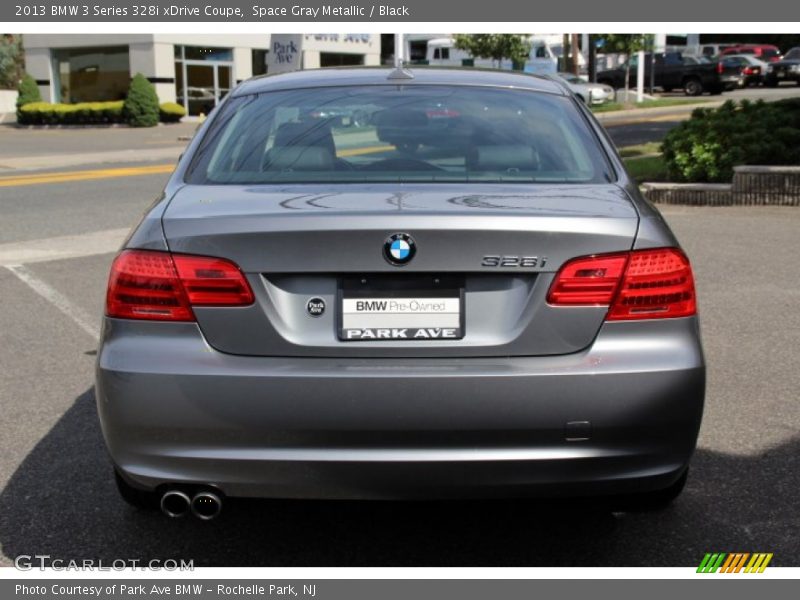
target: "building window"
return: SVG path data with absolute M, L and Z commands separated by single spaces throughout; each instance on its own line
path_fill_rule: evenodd
M 252 76 L 263 75 L 267 73 L 267 58 L 268 50 L 258 49 L 252 49 Z
M 346 66 L 359 66 L 364 64 L 364 55 L 360 54 L 330 53 L 322 52 L 320 54 L 320 66 L 323 67 Z
M 52 50 L 56 83 L 55 87 L 57 100 L 64 103 L 93 102 L 125 99 L 130 81 L 129 48 L 125 46 L 111 47 L 57 49 Z
M 188 46 L 175 46 L 176 100 L 185 107 L 189 115 L 208 114 L 231 89 L 233 80 L 233 50 L 229 48 L 219 48 Z

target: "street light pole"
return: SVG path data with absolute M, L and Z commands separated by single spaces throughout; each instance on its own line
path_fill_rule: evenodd
M 394 38 L 394 53 L 395 59 L 394 63 L 396 68 L 402 68 L 403 64 L 405 61 L 405 49 L 403 35 L 402 33 L 395 33 Z

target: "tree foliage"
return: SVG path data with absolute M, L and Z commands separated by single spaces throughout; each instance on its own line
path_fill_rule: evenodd
M 791 98 L 771 103 L 742 101 L 738 104 L 730 100 L 717 109 L 696 108 L 691 118 L 671 130 L 666 136 L 662 144 L 663 155 L 672 180 L 691 182 L 731 182 L 733 175 L 733 167 L 739 165 L 800 165 L 800 98 Z
M 503 59 L 508 59 L 515 63 L 524 63 L 528 58 L 531 48 L 531 43 L 524 34 L 456 34 L 454 37 L 455 47 L 468 53 L 473 57 L 496 60 L 499 64 Z
M 23 57 L 20 36 L 5 34 L 0 34 L 0 89 L 13 89 L 17 88 L 22 71 Z
M 597 38 L 603 40 L 603 44 L 602 49 L 604 53 L 622 53 L 630 55 L 642 50 L 648 51 L 652 49 L 653 43 L 653 34 L 598 34 Z

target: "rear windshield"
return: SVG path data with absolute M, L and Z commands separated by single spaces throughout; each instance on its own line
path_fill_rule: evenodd
M 233 98 L 226 102 L 205 136 L 191 164 L 185 181 L 200 184 L 410 182 L 602 182 L 611 180 L 611 171 L 602 148 L 578 110 L 567 97 L 535 92 L 494 88 L 386 85 L 363 87 L 334 87 L 272 92 Z

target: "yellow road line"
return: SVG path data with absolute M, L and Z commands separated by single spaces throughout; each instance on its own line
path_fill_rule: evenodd
M 92 180 L 170 173 L 174 168 L 174 164 L 162 164 L 145 166 L 75 171 L 20 175 L 0 177 L 0 187 L 8 187 Z M 337 157 L 350 157 L 395 150 L 395 146 L 387 145 L 362 148 L 345 149 L 338 152 Z
M 65 172 L 23 175 L 0 177 L 0 187 L 8 187 L 90 180 L 171 173 L 176 165 L 172 164 L 162 164 L 145 166 L 88 170 Z

